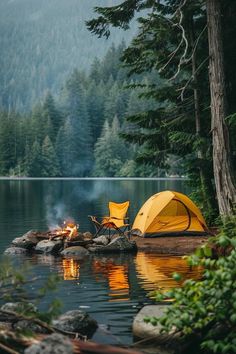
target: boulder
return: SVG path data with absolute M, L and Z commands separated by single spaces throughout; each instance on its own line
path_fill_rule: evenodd
M 93 236 L 92 233 L 88 232 L 85 232 L 84 234 L 83 232 L 83 236 L 84 240 L 92 240 Z
M 11 247 L 7 248 L 4 252 L 4 254 L 9 255 L 20 255 L 27 254 L 28 250 L 26 248 L 16 247 Z
M 30 331 L 34 333 L 43 334 L 47 334 L 51 333 L 50 331 L 45 328 L 37 324 L 32 321 L 24 320 L 20 320 L 13 324 L 13 329 L 19 331 Z
M 71 247 L 65 248 L 60 254 L 65 257 L 82 258 L 88 255 L 90 253 L 84 247 L 80 246 L 73 246 Z
M 5 303 L 5 304 L 1 306 L 1 310 L 4 311 L 17 313 L 21 313 L 34 314 L 38 311 L 35 305 L 31 303 L 15 302 L 16 303 L 8 302 L 10 303 Z M 16 320 L 16 318 L 14 314 L 12 315 L 8 313 L 1 312 L 0 317 L 0 321 L 5 322 L 15 322 Z
M 152 347 L 156 349 L 155 353 L 163 353 L 171 354 L 175 352 L 175 349 L 180 349 L 180 334 L 174 334 L 174 328 L 172 333 L 161 333 L 161 327 L 158 323 L 155 327 L 150 323 L 143 322 L 145 317 L 154 317 L 158 318 L 162 317 L 168 305 L 147 305 L 142 308 L 139 312 L 134 319 L 132 328 L 133 330 L 133 334 L 136 339 L 141 340 L 145 339 L 145 346 Z M 147 340 L 150 338 L 150 341 Z M 142 343 L 142 341 L 139 342 Z
M 60 316 L 52 322 L 53 326 L 58 329 L 64 331 L 74 332 L 91 337 L 96 330 L 98 326 L 97 322 L 92 318 L 85 312 L 81 310 L 73 310 L 65 313 Z
M 109 241 L 110 243 L 109 237 L 105 235 L 102 235 L 98 237 L 94 239 L 93 238 L 93 242 L 97 245 L 101 245 L 105 246 L 108 245 Z
M 160 331 L 161 327 L 158 323 L 155 327 L 150 323 L 148 323 L 144 322 L 144 318 L 147 317 L 152 317 L 154 316 L 158 318 L 162 316 L 164 312 L 168 305 L 147 305 L 142 308 L 138 313 L 134 319 L 133 324 L 133 335 L 138 338 L 142 339 L 152 337 L 160 337 L 162 338 L 164 334 L 160 334 Z
M 65 354 L 63 353 L 69 354 L 73 354 L 73 347 L 72 343 L 69 338 L 57 333 L 55 333 L 48 336 L 38 343 L 36 343 L 27 348 L 24 352 L 24 354 Z
M 89 252 L 93 253 L 97 253 L 102 251 L 104 248 L 104 246 L 103 245 L 99 245 L 93 244 L 94 245 L 89 245 L 89 247 L 87 248 Z
M 134 241 L 130 241 L 124 236 L 120 236 L 115 238 L 107 245 L 102 247 L 99 245 L 94 247 L 90 247 L 89 250 L 92 252 L 135 252 L 137 251 L 137 247 L 135 242 Z
M 12 242 L 12 244 L 13 246 L 22 248 L 31 249 L 38 243 L 37 232 L 32 230 L 31 230 L 24 234 L 23 236 L 15 238 Z
M 37 313 L 38 311 L 37 307 L 32 303 L 28 303 L 16 302 L 8 302 L 1 306 L 1 310 L 6 311 L 10 311 L 18 313 L 22 313 L 22 311 L 26 311 L 33 313 Z
M 0 331 L 11 331 L 12 329 L 12 324 L 11 322 L 7 322 L 3 321 L 5 322 L 0 321 Z
M 61 248 L 62 248 L 62 241 L 42 240 L 36 245 L 35 250 L 35 251 L 39 253 L 50 254 L 54 254 L 58 253 Z

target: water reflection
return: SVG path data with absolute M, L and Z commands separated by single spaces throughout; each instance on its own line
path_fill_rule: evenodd
M 181 286 L 184 280 L 191 278 L 196 279 L 200 278 L 202 271 L 200 267 L 192 267 L 188 265 L 186 261 L 181 257 L 165 256 L 140 252 L 132 259 L 129 257 L 92 257 L 87 265 L 78 260 L 70 259 L 63 259 L 60 264 L 59 268 L 63 270 L 63 276 L 64 280 L 78 280 L 83 271 L 84 267 L 91 270 L 90 276 L 92 280 L 106 288 L 107 302 L 120 301 L 129 301 L 131 298 L 131 287 L 134 287 L 134 275 L 139 288 L 145 291 L 147 296 L 151 296 L 148 293 L 154 290 L 168 290 L 175 287 Z M 181 282 L 176 282 L 172 277 L 173 272 L 178 272 L 182 277 Z M 44 264 L 46 260 L 49 264 L 49 259 L 44 259 Z
M 128 276 L 128 264 L 116 264 L 115 260 L 111 258 L 107 260 L 106 258 L 99 259 L 95 258 L 92 264 L 92 268 L 95 275 L 95 279 L 99 282 L 104 278 L 107 280 L 109 289 L 108 291 L 109 301 L 126 301 L 130 300 L 129 291 L 130 288 Z
M 63 272 L 63 276 L 64 280 L 68 280 L 79 279 L 79 271 L 80 267 L 79 262 L 73 259 L 63 259 L 62 262 Z
M 148 254 L 143 252 L 139 252 L 134 260 L 138 277 L 141 281 L 143 289 L 150 291 L 159 289 L 160 290 L 168 290 L 172 288 L 180 286 L 186 279 L 190 278 L 195 279 L 200 278 L 201 274 L 201 267 L 192 267 L 188 265 L 186 261 L 182 257 L 164 256 L 158 256 L 154 254 Z M 176 282 L 172 277 L 173 272 L 178 272 L 182 276 L 182 280 L 180 282 Z

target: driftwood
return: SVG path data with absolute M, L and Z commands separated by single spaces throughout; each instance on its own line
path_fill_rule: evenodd
M 34 323 L 38 325 L 47 330 L 50 334 L 42 334 L 32 335 L 31 337 L 16 333 L 12 330 L 6 329 L 0 330 L 0 352 L 5 352 L 11 354 L 19 354 L 19 350 L 21 351 L 45 338 L 49 335 L 56 332 L 67 336 L 71 339 L 73 346 L 75 354 L 87 354 L 91 353 L 96 354 L 141 354 L 140 352 L 132 349 L 128 349 L 115 347 L 108 345 L 99 344 L 92 342 L 87 342 L 87 337 L 77 333 L 65 331 L 60 330 L 36 318 L 17 313 L 13 311 L 4 310 L 0 310 L 0 315 L 8 316 L 8 320 L 9 320 L 13 323 L 22 320 L 26 320 Z
M 0 331 L 0 351 L 1 349 L 5 352 L 11 354 L 19 354 L 19 347 L 21 351 L 34 344 L 42 340 L 48 336 L 39 334 L 33 337 L 28 337 L 21 335 L 17 335 L 11 331 Z M 141 352 L 136 350 L 130 349 L 120 348 L 109 345 L 105 345 L 87 341 L 87 342 L 82 341 L 78 339 L 71 339 L 73 347 L 73 352 L 76 354 L 142 354 Z
M 82 340 L 87 340 L 87 337 L 79 333 L 75 332 L 71 332 L 58 329 L 56 327 L 52 326 L 51 326 L 45 322 L 37 318 L 31 316 L 27 316 L 22 314 L 19 314 L 13 311 L 5 310 L 0 309 L 0 314 L 7 315 L 8 317 L 8 321 L 9 321 L 14 323 L 20 320 L 25 320 L 33 323 L 36 324 L 45 329 L 50 333 L 59 333 L 78 339 L 78 338 Z

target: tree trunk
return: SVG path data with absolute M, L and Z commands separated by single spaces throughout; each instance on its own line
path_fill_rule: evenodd
M 214 212 L 217 208 L 215 196 L 215 192 L 212 181 L 212 176 L 208 169 L 206 165 L 206 159 L 205 152 L 200 144 L 197 149 L 197 156 L 199 163 L 199 174 L 201 186 L 201 191 L 204 204 L 207 209 L 209 214 L 211 213 L 214 214 Z M 194 27 L 194 23 L 193 16 L 191 16 L 190 23 L 189 34 L 190 32 L 190 44 L 192 52 L 192 60 L 191 62 L 192 66 L 193 88 L 194 105 L 195 125 L 196 138 L 199 139 L 202 133 L 201 122 L 200 98 L 199 85 L 199 80 L 197 72 L 197 60 L 196 51 L 194 51 L 194 46 L 196 39 Z
M 227 104 L 225 84 L 222 35 L 221 20 L 221 0 L 206 0 L 207 10 L 208 30 L 209 52 L 209 74 L 211 97 L 211 125 L 212 133 L 213 155 L 213 161 L 214 177 L 219 209 L 221 215 L 229 215 L 233 213 L 233 205 L 236 200 L 236 192 L 231 171 L 230 154 L 228 129 L 225 123 L 225 118 L 227 114 Z

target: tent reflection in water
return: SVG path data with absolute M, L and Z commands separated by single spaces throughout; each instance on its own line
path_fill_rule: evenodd
M 176 287 L 183 283 L 187 279 L 199 279 L 202 274 L 202 269 L 200 266 L 194 267 L 189 266 L 187 262 L 182 257 L 172 256 L 158 256 L 154 254 L 146 254 L 142 252 L 139 252 L 134 260 L 138 277 L 142 280 L 142 286 L 145 290 L 149 291 L 156 290 L 164 290 L 166 291 Z M 174 272 L 178 272 L 182 278 L 180 283 L 175 281 L 172 276 Z
M 130 234 L 145 237 L 155 237 L 165 235 L 169 236 L 174 235 L 205 235 L 209 233 L 208 228 L 200 210 L 187 196 L 181 193 L 173 191 L 163 191 L 150 197 L 141 208 L 136 217 Z
M 124 263 L 125 264 L 116 264 L 116 261 L 112 259 L 103 258 L 101 259 L 93 259 L 92 269 L 96 275 L 96 281 L 103 281 L 105 278 L 108 282 L 109 291 L 108 294 L 109 298 L 108 302 L 119 301 L 126 301 L 130 299 L 130 286 L 128 278 L 128 264 Z

